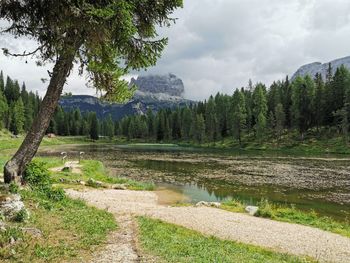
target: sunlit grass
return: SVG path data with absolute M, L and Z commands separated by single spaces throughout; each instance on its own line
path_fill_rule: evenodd
M 197 232 L 178 226 L 166 223 L 161 221 L 143 217 L 139 217 L 138 220 L 140 228 L 140 241 L 143 249 L 148 253 L 156 256 L 168 262 L 243 262 L 260 262 L 294 262 L 314 262 L 305 258 L 301 258 L 271 251 L 254 246 L 231 241 L 226 241 L 213 237 L 206 237 Z

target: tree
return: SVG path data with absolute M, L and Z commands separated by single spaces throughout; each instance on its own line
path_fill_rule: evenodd
M 0 91 L 3 95 L 4 91 L 4 86 L 5 88 L 4 82 L 4 78 L 3 71 L 0 71 Z
M 8 110 L 8 107 L 6 99 L 2 92 L 2 91 L 0 88 L 0 131 L 5 125 L 5 117 Z M 1 76 L 0 78 L 0 86 L 1 84 Z M 2 75 L 2 72 L 1 73 Z M 0 87 L 1 88 L 1 85 Z
M 279 102 L 275 108 L 275 129 L 278 139 L 280 140 L 285 123 L 285 113 L 283 109 L 283 105 L 280 103 Z
M 213 97 L 211 95 L 206 105 L 205 114 L 205 121 L 206 131 L 207 137 L 209 141 L 213 141 L 215 142 L 217 138 L 217 134 L 218 128 L 217 130 L 218 123 L 217 125 L 216 109 L 216 105 Z
M 24 106 L 23 102 L 21 98 L 19 98 L 13 105 L 12 111 L 12 115 L 10 128 L 11 132 L 12 132 L 17 135 L 18 134 L 22 133 L 24 130 L 25 115 L 24 110 Z
M 253 113 L 255 120 L 255 125 L 256 137 L 260 139 L 264 136 L 265 131 L 266 127 L 267 111 L 268 110 L 266 96 L 266 89 L 264 85 L 262 84 L 257 84 L 253 94 Z
M 169 23 L 175 20 L 169 17 L 174 10 L 182 6 L 182 0 L 167 0 L 159 1 L 147 0 L 143 1 L 129 0 L 119 1 L 115 0 L 97 1 L 90 1 L 86 0 L 76 1 L 65 0 L 59 1 L 50 0 L 42 1 L 5 0 L 0 2 L 0 18 L 10 22 L 10 26 L 2 32 L 14 35 L 16 37 L 28 37 L 38 42 L 38 47 L 32 52 L 25 51 L 20 54 L 12 54 L 8 49 L 4 49 L 5 55 L 24 56 L 36 56 L 40 65 L 51 61 L 55 64 L 50 74 L 51 78 L 39 112 L 31 128 L 19 149 L 9 162 L 5 165 L 4 172 L 5 183 L 9 183 L 21 176 L 26 166 L 36 153 L 56 108 L 67 77 L 72 69 L 74 60 L 78 63 L 82 72 L 87 71 L 90 83 L 97 89 L 105 92 L 104 98 L 108 100 L 117 100 L 122 101 L 131 96 L 133 91 L 121 77 L 131 69 L 145 68 L 155 64 L 167 42 L 166 38 L 158 39 L 157 28 L 171 24 Z
M 194 119 L 192 130 L 192 135 L 194 140 L 199 144 L 203 142 L 205 135 L 205 122 L 204 118 L 202 114 L 196 114 L 196 116 Z
M 192 120 L 192 113 L 189 107 L 185 107 L 182 111 L 181 114 L 181 128 L 182 132 L 181 132 L 183 139 L 188 140 L 190 139 L 190 135 Z
M 317 128 L 318 129 L 323 124 L 324 120 L 324 116 L 325 100 L 324 95 L 325 97 L 325 89 L 324 84 L 321 73 L 317 73 L 315 77 L 315 92 L 314 111 L 314 121 Z
M 109 138 L 113 138 L 114 134 L 114 124 L 111 114 L 109 114 L 106 120 L 106 128 L 105 135 L 109 137 Z
M 295 127 L 299 130 L 302 140 L 305 132 L 312 126 L 313 112 L 314 97 L 315 87 L 314 82 L 309 75 L 304 78 L 298 77 L 293 81 L 292 88 L 292 109 L 293 123 Z
M 98 140 L 99 138 L 99 124 L 96 113 L 94 112 L 92 112 L 90 118 L 90 134 L 89 134 L 91 139 L 94 140 Z
M 232 126 L 233 136 L 238 140 L 240 145 L 241 145 L 241 139 L 244 128 L 245 130 L 247 117 L 246 110 L 245 99 L 244 95 L 241 91 L 237 90 L 236 90 L 233 96 L 233 100 L 232 119 Z
M 337 110 L 334 114 L 335 118 L 338 119 L 337 124 L 339 126 L 344 139 L 345 143 L 348 143 L 349 124 L 349 116 L 346 107 L 341 108 L 343 109 Z

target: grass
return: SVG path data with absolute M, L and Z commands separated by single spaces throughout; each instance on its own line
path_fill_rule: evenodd
M 66 145 L 69 144 L 88 144 L 93 142 L 87 137 L 85 136 L 58 136 L 53 138 L 44 137 L 41 143 L 41 146 Z M 16 149 L 19 147 L 23 140 L 25 135 L 21 135 L 17 138 L 12 138 L 11 133 L 5 130 L 0 130 L 0 151 L 12 149 Z M 94 143 L 109 143 L 114 142 L 116 141 L 106 138 L 102 138 Z
M 6 232 L 0 232 L 0 262 L 80 262 L 86 260 L 96 248 L 105 241 L 108 233 L 117 228 L 113 215 L 103 210 L 100 210 L 86 205 L 83 201 L 75 200 L 65 197 L 59 201 L 55 201 L 42 192 L 37 190 L 31 190 L 27 189 L 20 192 L 26 206 L 30 213 L 29 220 L 22 222 L 6 222 L 7 228 Z M 35 237 L 20 230 L 21 227 L 39 229 L 42 233 L 42 237 Z M 16 241 L 12 244 L 10 240 Z
M 329 217 L 323 216 L 319 216 L 316 212 L 312 210 L 308 212 L 296 209 L 293 205 L 289 207 L 270 203 L 268 200 L 262 200 L 258 205 L 259 209 L 255 216 L 267 218 L 278 221 L 293 223 L 309 226 L 321 229 L 327 231 L 335 233 L 348 237 L 350 237 L 350 221 L 340 222 L 335 220 Z M 223 203 L 221 207 L 222 209 L 233 212 L 244 212 L 244 204 L 237 200 L 231 200 Z
M 206 237 L 197 232 L 185 228 L 160 221 L 144 217 L 139 217 L 138 221 L 140 229 L 140 240 L 143 250 L 162 259 L 167 262 L 243 262 L 294 262 L 314 262 L 308 259 L 296 257 L 263 249 L 255 246 L 243 244 L 231 241 L 226 241 L 213 237 Z
M 125 178 L 117 177 L 113 177 L 109 175 L 102 162 L 94 160 L 84 160 L 81 162 L 82 168 L 82 174 L 75 174 L 71 172 L 62 172 L 52 173 L 52 178 L 54 179 L 55 183 L 59 183 L 61 178 L 68 179 L 72 181 L 77 180 L 81 180 L 87 182 L 91 179 L 105 183 L 110 184 L 124 184 L 128 189 L 133 190 L 146 190 L 150 191 L 155 189 L 155 185 L 151 183 L 147 183 L 139 182 Z M 66 184 L 65 187 L 70 186 Z

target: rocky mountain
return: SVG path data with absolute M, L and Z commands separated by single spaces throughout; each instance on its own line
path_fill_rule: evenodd
M 312 77 L 316 75 L 316 73 L 321 73 L 324 79 L 330 62 L 332 66 L 333 73 L 335 72 L 337 68 L 343 65 L 349 69 L 350 69 L 350 56 L 342 58 L 338 59 L 323 64 L 320 62 L 316 62 L 308 64 L 302 66 L 296 71 L 292 77 L 292 81 L 294 79 L 298 76 L 304 76 L 308 75 L 312 76 Z
M 167 75 L 154 75 L 140 76 L 136 79 L 132 78 L 130 84 L 134 84 L 138 87 L 138 91 L 144 94 L 150 93 L 151 94 L 166 94 L 170 96 L 183 97 L 184 91 L 184 85 L 181 79 L 171 73 Z
M 195 102 L 184 99 L 184 85 L 181 79 L 172 74 L 162 76 L 160 75 L 154 75 L 142 76 L 131 80 L 130 84 L 135 84 L 138 88 L 132 100 L 124 104 L 108 103 L 101 101 L 96 97 L 85 95 L 64 96 L 60 101 L 60 105 L 66 110 L 71 110 L 75 108 L 79 108 L 81 112 L 93 111 L 97 113 L 98 117 L 102 119 L 111 114 L 114 120 L 119 120 L 125 116 L 137 114 L 145 114 L 149 108 L 155 112 L 163 108 L 171 108 L 188 105 Z

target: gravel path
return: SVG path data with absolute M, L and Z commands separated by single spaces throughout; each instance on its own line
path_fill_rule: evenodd
M 294 224 L 279 222 L 266 219 L 258 218 L 244 214 L 233 213 L 218 209 L 205 207 L 169 207 L 158 205 L 156 193 L 150 192 L 122 191 L 114 190 L 95 190 L 83 192 L 79 192 L 72 190 L 67 190 L 67 193 L 74 198 L 80 198 L 99 208 L 106 209 L 117 216 L 122 214 L 137 215 L 142 215 L 159 219 L 195 230 L 207 235 L 213 235 L 225 239 L 232 240 L 267 248 L 282 252 L 298 255 L 306 255 L 314 258 L 322 262 L 350 262 L 350 239 L 336 234 L 305 226 Z

